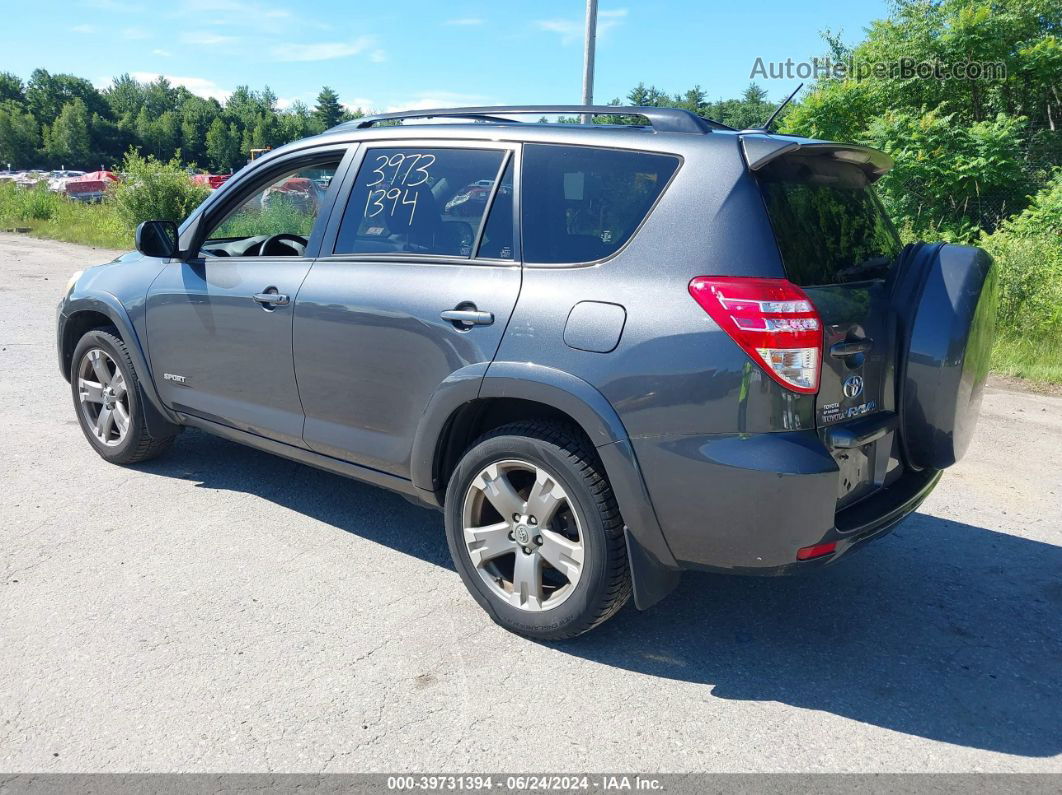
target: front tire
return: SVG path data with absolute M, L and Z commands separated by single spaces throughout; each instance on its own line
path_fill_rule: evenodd
M 137 463 L 161 455 L 172 443 L 176 433 L 154 438 L 147 428 L 138 379 L 124 342 L 116 335 L 106 330 L 93 330 L 86 333 L 77 344 L 72 358 L 71 387 L 75 410 L 81 429 L 95 451 L 108 462 L 122 465 Z
M 456 568 L 470 592 L 496 623 L 510 631 L 539 640 L 560 640 L 582 634 L 613 616 L 629 599 L 631 587 L 622 520 L 610 486 L 593 449 L 570 426 L 550 422 L 522 422 L 501 427 L 480 438 L 463 456 L 449 481 L 445 502 L 447 540 Z

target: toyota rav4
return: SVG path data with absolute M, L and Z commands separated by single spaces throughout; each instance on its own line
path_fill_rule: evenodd
M 884 535 L 918 506 L 967 448 L 975 426 L 994 333 L 996 278 L 991 258 L 977 248 L 938 244 L 901 244 L 871 185 L 891 167 L 889 156 L 866 147 L 730 128 L 680 109 L 527 106 L 430 111 L 363 118 L 265 154 L 226 182 L 180 225 L 150 220 L 137 229 L 136 251 L 72 277 L 58 313 L 58 358 L 84 435 L 105 461 L 131 465 L 162 453 L 187 426 L 387 488 L 442 511 L 454 566 L 472 595 L 497 623 L 539 640 L 571 637 L 602 623 L 632 597 L 643 610 L 668 594 L 686 569 L 774 576 L 819 568 Z M 553 124 L 519 117 L 623 114 L 637 124 Z

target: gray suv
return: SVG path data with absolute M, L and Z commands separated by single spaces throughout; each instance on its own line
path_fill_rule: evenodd
M 730 128 L 679 109 L 519 106 L 428 111 L 359 119 L 274 151 L 235 174 L 182 224 L 148 221 L 137 230 L 136 251 L 74 277 L 57 314 L 59 361 L 84 435 L 104 460 L 129 465 L 162 453 L 186 425 L 382 487 L 443 511 L 452 561 L 473 596 L 499 625 L 532 638 L 559 639 L 583 633 L 616 613 L 631 595 L 642 610 L 669 594 L 686 568 L 771 576 L 816 569 L 887 533 L 920 504 L 971 441 L 994 333 L 996 271 L 980 249 L 942 244 L 901 245 L 871 186 L 892 164 L 887 155 L 864 147 Z M 606 124 L 550 124 L 544 114 L 612 115 Z

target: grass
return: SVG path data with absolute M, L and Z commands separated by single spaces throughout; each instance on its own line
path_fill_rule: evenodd
M 28 227 L 34 237 L 57 240 L 105 248 L 128 249 L 133 247 L 133 233 L 120 220 L 113 206 L 107 203 L 88 204 L 74 201 L 63 195 L 50 192 L 41 187 L 32 190 L 20 189 L 10 183 L 0 184 L 0 228 Z
M 1003 335 L 997 339 L 992 356 L 992 371 L 998 374 L 1036 382 L 1052 384 L 1062 384 L 1062 336 L 1054 338 L 1023 338 L 1010 335 Z
M 54 217 L 38 221 L 27 221 L 22 225 L 30 227 L 32 236 L 45 239 L 49 239 L 109 249 L 132 249 L 134 245 L 132 233 L 121 226 L 111 208 L 102 204 L 80 205 L 74 212 L 68 209 Z

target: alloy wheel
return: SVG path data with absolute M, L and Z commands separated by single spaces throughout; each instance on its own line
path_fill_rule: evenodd
M 462 508 L 463 536 L 467 552 L 480 577 L 494 594 L 518 609 L 535 612 L 553 609 L 565 601 L 575 589 L 584 569 L 584 538 L 578 515 L 569 497 L 555 476 L 539 465 L 518 459 L 508 459 L 489 464 L 473 479 L 465 495 Z
M 84 421 L 97 440 L 109 447 L 118 446 L 124 439 L 130 425 L 130 407 L 126 379 L 112 356 L 100 348 L 92 348 L 85 353 L 80 362 L 77 373 L 80 410 Z

